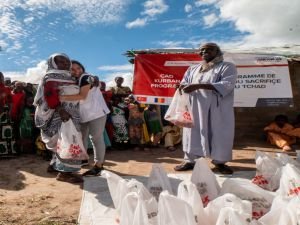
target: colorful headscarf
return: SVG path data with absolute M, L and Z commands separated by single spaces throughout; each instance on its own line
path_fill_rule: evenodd
M 58 70 L 58 69 L 57 65 L 55 61 L 55 57 L 59 56 L 63 56 L 64 57 L 70 61 L 70 67 L 68 71 L 70 71 L 71 67 L 71 61 L 70 59 L 66 54 L 62 53 L 55 53 L 53 54 L 48 58 L 47 63 L 48 66 L 47 71 L 52 70 Z
M 69 57 L 66 54 L 62 53 L 55 53 L 48 57 L 47 63 L 48 67 L 45 76 L 41 80 L 39 84 L 35 98 L 33 103 L 36 107 L 39 103 L 40 99 L 42 99 L 44 94 L 44 89 L 45 79 L 51 74 L 56 74 L 68 77 L 72 77 L 71 76 L 70 70 L 59 70 L 56 63 L 55 62 L 55 57 L 60 56 L 62 56 L 66 58 L 71 61 Z M 71 63 L 70 64 L 71 66 Z

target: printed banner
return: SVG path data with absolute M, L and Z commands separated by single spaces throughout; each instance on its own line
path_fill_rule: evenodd
M 285 57 L 273 55 L 243 54 L 237 54 L 227 53 L 224 55 L 225 61 L 233 62 L 237 67 L 238 71 L 238 75 L 235 88 L 235 92 L 234 107 L 254 107 L 277 106 L 293 106 L 292 93 L 287 60 Z M 169 105 L 175 92 L 175 87 L 180 83 L 185 72 L 189 66 L 200 63 L 202 59 L 196 54 L 191 54 L 179 53 L 177 54 L 140 54 L 135 57 L 134 79 L 133 86 L 133 93 L 138 101 L 142 103 Z

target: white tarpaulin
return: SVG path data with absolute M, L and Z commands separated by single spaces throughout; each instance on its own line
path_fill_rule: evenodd
M 116 214 L 110 194 L 107 183 L 106 179 L 102 177 L 84 177 L 84 187 L 81 205 L 78 221 L 79 225 L 118 225 L 116 218 L 117 218 Z M 222 184 L 225 179 L 229 177 L 238 177 L 243 178 L 250 179 L 255 176 L 255 171 L 238 171 L 231 175 L 220 175 L 216 174 L 218 182 Z M 178 184 L 183 180 L 190 180 L 192 174 L 168 174 L 174 193 L 177 194 Z M 146 185 L 149 177 L 135 176 L 126 176 L 125 179 L 134 178 Z

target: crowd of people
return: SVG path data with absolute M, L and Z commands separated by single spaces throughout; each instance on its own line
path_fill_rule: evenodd
M 16 81 L 11 82 L 11 79 L 7 77 L 5 79 L 2 72 L 0 72 L 0 132 L 1 130 L 0 139 L 0 156 L 9 156 L 18 154 L 20 152 L 32 152 L 35 139 L 38 136 L 39 130 L 34 127 L 34 119 L 33 119 L 35 110 L 33 105 L 33 101 L 36 91 L 33 84 L 29 83 L 24 83 Z
M 11 83 L 2 73 L 0 85 L 1 93 L 0 105 L 1 125 L 0 157 L 16 156 L 21 153 L 32 153 L 36 152 L 43 154 L 50 151 L 51 161 L 47 172 L 58 172 L 57 179 L 62 181 L 77 182 L 83 181 L 76 174 L 84 163 L 84 160 L 64 159 L 56 154 L 61 123 L 71 120 L 77 130 L 81 133 L 85 149 L 93 148 L 94 154 L 94 163 L 92 168 L 83 175 L 99 175 L 102 169 L 107 149 L 117 149 L 121 150 L 131 148 L 137 151 L 147 150 L 163 145 L 168 151 L 175 151 L 175 145 L 181 143 L 182 129 L 162 119 L 165 106 L 145 105 L 136 101 L 129 87 L 123 86 L 124 79 L 120 77 L 115 78 L 116 86 L 106 89 L 106 82 L 99 81 L 97 77 L 88 74 L 82 64 L 75 60 L 70 60 L 66 54 L 52 54 L 48 60 L 48 68 L 38 87 L 32 84 L 15 81 Z
M 52 154 L 48 172 L 58 172 L 57 179 L 62 181 L 77 182 L 82 182 L 82 178 L 76 175 L 85 161 L 73 158 L 61 158 L 57 151 L 62 124 L 68 121 L 72 122 L 76 129 L 82 136 L 82 141 L 85 149 L 93 148 L 94 162 L 93 167 L 82 175 L 99 175 L 103 168 L 106 150 L 112 148 L 121 150 L 131 148 L 136 151 L 144 151 L 163 145 L 168 151 L 174 151 L 176 145 L 182 141 L 184 156 L 183 162 L 175 167 L 176 171 L 193 170 L 196 158 L 207 157 L 211 158 L 216 170 L 224 174 L 233 174 L 232 170 L 226 163 L 232 159 L 232 151 L 234 136 L 234 116 L 233 107 L 234 89 L 237 72 L 235 65 L 223 60 L 223 54 L 219 46 L 214 43 L 207 43 L 199 47 L 199 53 L 203 60 L 200 64 L 189 67 L 178 87 L 179 91 L 188 94 L 194 121 L 194 127 L 180 128 L 163 119 L 168 107 L 169 106 L 149 105 L 142 104 L 135 100 L 130 88 L 123 85 L 124 80 L 121 76 L 115 78 L 115 86 L 107 90 L 105 82 L 86 72 L 85 68 L 79 61 L 71 60 L 66 54 L 52 54 L 48 60 L 48 68 L 36 90 L 33 84 L 16 81 L 12 82 L 0 72 L 0 124 L 1 128 L 0 141 L 0 156 L 10 156 L 25 152 L 43 151 L 50 150 Z M 300 135 L 300 122 L 293 127 L 289 124 L 285 115 L 276 117 L 274 122 L 265 128 L 269 141 L 286 151 L 291 150 L 291 146 Z

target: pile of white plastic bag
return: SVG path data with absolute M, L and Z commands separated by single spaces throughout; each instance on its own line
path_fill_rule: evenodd
M 177 191 L 173 190 L 169 178 L 163 168 L 158 164 L 154 164 L 150 175 L 146 187 L 140 182 L 134 179 L 126 180 L 115 174 L 104 170 L 102 175 L 107 178 L 108 186 L 117 214 L 117 222 L 121 225 L 300 225 L 300 163 L 285 154 L 278 154 L 275 158 L 265 153 L 257 152 L 256 158 L 257 170 L 256 176 L 251 181 L 246 179 L 236 178 L 229 178 L 225 180 L 221 187 L 218 183 L 216 177 L 209 167 L 205 159 L 198 159 L 195 166 L 190 180 L 181 182 L 178 187 Z

